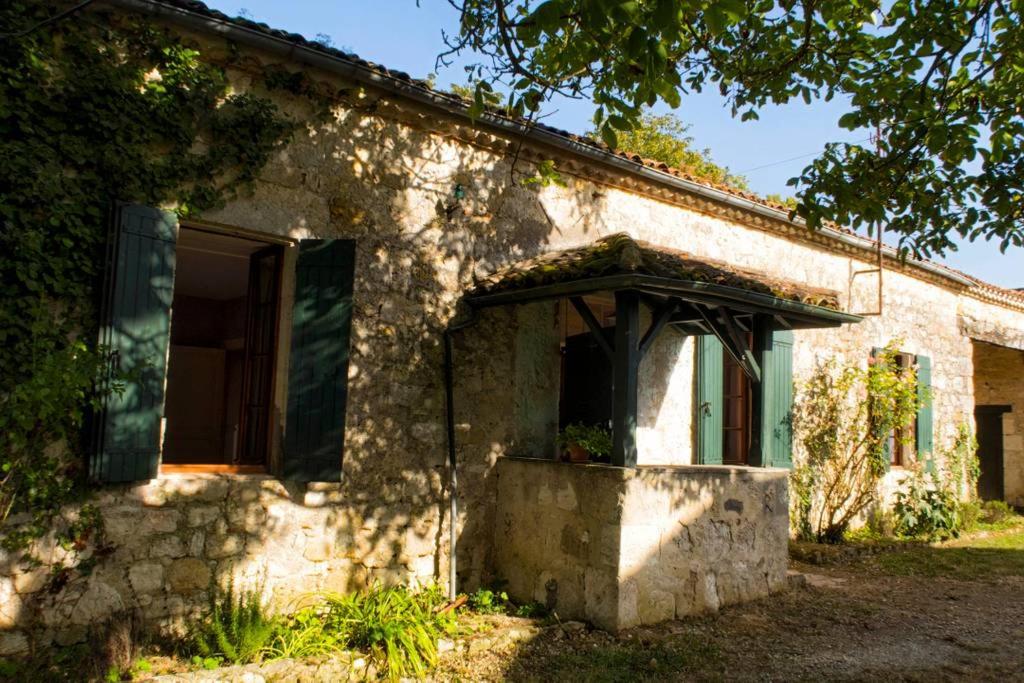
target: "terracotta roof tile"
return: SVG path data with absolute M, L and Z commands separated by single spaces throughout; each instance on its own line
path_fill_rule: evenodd
M 768 295 L 792 301 L 839 310 L 839 297 L 835 291 L 800 285 L 759 272 L 695 256 L 686 252 L 657 246 L 618 232 L 585 246 L 549 253 L 511 265 L 479 281 L 469 297 L 615 275 L 636 274 L 721 285 Z

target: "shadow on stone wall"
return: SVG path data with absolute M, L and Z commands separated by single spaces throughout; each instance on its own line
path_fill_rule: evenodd
M 267 476 L 165 477 L 145 485 L 105 487 L 96 495 L 106 521 L 105 541 L 81 550 L 79 569 L 54 576 L 5 556 L 0 563 L 0 654 L 24 651 L 29 634 L 40 644 L 81 642 L 90 626 L 126 611 L 138 611 L 145 622 L 176 630 L 206 604 L 214 583 L 261 584 L 278 604 L 290 604 L 315 590 L 350 591 L 374 583 L 437 582 L 447 575 L 447 523 L 442 334 L 473 276 L 545 251 L 560 229 L 548 210 L 552 201 L 575 234 L 595 237 L 602 228 L 593 196 L 521 183 L 533 170 L 521 160 L 515 170 L 509 157 L 455 140 L 455 124 L 398 108 L 367 93 L 335 83 L 326 87 L 343 99 L 333 118 L 299 132 L 262 173 L 253 193 L 203 217 L 216 223 L 301 237 L 331 237 L 357 240 L 357 263 L 342 482 L 299 487 Z M 472 589 L 487 579 L 492 539 L 495 458 L 502 454 L 514 429 L 503 376 L 514 350 L 514 316 L 507 310 L 485 314 L 481 323 L 459 336 L 457 418 L 460 424 L 459 576 L 461 589 Z M 37 555 L 58 569 L 70 556 L 50 538 L 38 544 Z M 314 121 L 314 108 L 294 98 L 284 107 L 294 116 Z
M 496 567 L 506 575 L 509 593 L 520 602 L 540 602 L 564 619 L 584 619 L 610 631 L 661 622 L 768 595 L 782 586 L 787 564 L 788 518 L 785 472 L 754 472 L 722 467 L 641 467 L 634 470 L 597 465 L 584 466 L 506 458 L 498 466 L 498 508 L 496 524 Z

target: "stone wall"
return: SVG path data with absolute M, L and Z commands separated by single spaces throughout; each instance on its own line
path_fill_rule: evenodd
M 1007 502 L 1019 506 L 1024 506 L 1024 351 L 976 341 L 974 345 L 975 378 L 974 385 L 976 405 L 1012 405 L 1011 412 L 1003 414 L 1003 455 L 1004 495 Z
M 541 460 L 502 458 L 498 462 L 495 537 L 495 567 L 514 599 L 541 602 L 564 619 L 585 619 L 605 629 L 616 630 L 718 609 L 723 606 L 768 595 L 783 585 L 786 571 L 788 531 L 787 473 L 783 470 L 685 466 L 650 466 L 633 470 L 599 465 L 572 465 Z
M 284 611 L 315 591 L 347 592 L 378 583 L 432 584 L 440 562 L 435 523 L 427 526 L 397 515 L 399 490 L 375 493 L 376 503 L 351 499 L 338 484 L 287 485 L 267 476 L 170 475 L 145 485 L 112 487 L 95 499 L 105 523 L 105 543 L 86 552 L 82 559 L 96 563 L 89 575 L 70 574 L 71 581 L 62 587 L 52 582 L 47 567 L 32 570 L 5 556 L 0 567 L 0 655 L 23 649 L 32 635 L 38 644 L 82 641 L 89 626 L 126 612 L 137 612 L 150 627 L 171 631 L 207 604 L 212 586 L 234 580 L 236 586 L 261 587 L 269 602 Z M 38 556 L 60 564 L 68 553 L 51 541 L 38 544 Z
M 541 304 L 488 311 L 456 337 L 456 422 L 460 473 L 459 518 L 447 519 L 442 335 L 474 277 L 539 253 L 581 245 L 616 232 L 842 293 L 846 308 L 867 313 L 875 303 L 871 279 L 852 275 L 871 266 L 872 256 L 771 218 L 570 159 L 551 149 L 523 145 L 456 118 L 311 68 L 305 72 L 339 98 L 326 122 L 313 115 L 320 106 L 280 92 L 275 95 L 284 111 L 306 123 L 274 157 L 251 188 L 194 221 L 200 227 L 237 230 L 291 241 L 312 237 L 354 239 L 357 253 L 346 428 L 341 483 L 299 494 L 271 478 L 160 479 L 147 486 L 99 491 L 115 536 L 129 527 L 136 533 L 99 562 L 84 595 L 111 595 L 113 605 L 140 605 L 155 618 L 203 600 L 198 588 L 187 601 L 174 588 L 173 577 L 222 578 L 229 558 L 272 571 L 269 579 L 281 595 L 319 585 L 358 586 L 371 579 L 398 580 L 446 577 L 449 525 L 457 526 L 460 587 L 470 590 L 490 579 L 502 548 L 495 531 L 496 463 L 503 454 L 550 456 L 557 417 L 557 313 Z M 933 356 L 937 445 L 945 444 L 973 408 L 971 344 L 960 323 L 998 318 L 994 326 L 1024 329 L 1024 314 L 1012 308 L 976 304 L 956 285 L 888 260 L 883 314 L 837 330 L 797 332 L 794 365 L 799 380 L 824 358 L 835 355 L 863 363 L 871 348 L 902 337 L 904 350 Z M 685 465 L 693 460 L 693 342 L 665 332 L 641 367 L 640 463 Z M 273 424 L 275 467 L 284 435 L 294 247 L 286 250 Z M 190 34 L 208 58 L 223 60 L 235 91 L 247 91 L 265 66 L 300 67 L 248 49 L 238 56 L 222 39 Z M 30 613 L 28 595 L 36 579 L 10 579 L 15 569 L 8 559 L 0 590 L 3 625 L 10 627 Z M 698 500 L 727 480 L 711 471 L 666 469 L 663 477 L 682 500 Z M 538 160 L 555 158 L 565 185 L 523 185 Z M 778 576 L 772 553 L 784 552 L 785 542 L 759 534 L 753 546 L 768 559 L 767 577 Z M 783 474 L 729 474 L 728 485 L 757 488 Z M 737 514 L 711 496 L 708 518 L 722 522 Z M 305 559 L 306 547 L 329 538 L 333 544 L 323 560 Z M 747 589 L 732 590 L 724 577 L 709 593 L 727 602 Z M 66 614 L 78 624 L 103 617 L 90 607 Z M 253 511 L 252 531 L 237 519 L 239 508 Z M 688 599 L 676 596 L 673 611 L 685 614 Z M 703 482 L 692 491 L 678 470 Z M 162 505 L 149 505 L 162 491 L 174 491 Z M 740 556 L 751 557 L 743 542 L 733 541 Z M 743 565 L 759 582 L 757 563 Z M 650 619 L 650 609 L 638 607 L 641 621 Z M 744 502 L 743 520 L 757 508 Z M 586 468 L 558 475 L 582 476 Z

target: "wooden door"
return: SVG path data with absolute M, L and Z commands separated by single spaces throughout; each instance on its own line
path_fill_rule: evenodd
M 1004 499 L 1003 446 L 1003 431 L 1002 422 L 1003 414 L 1010 411 L 1011 407 L 1004 405 L 981 405 L 974 408 L 977 428 L 978 456 L 981 470 L 977 485 L 979 497 L 983 500 L 1000 500 Z

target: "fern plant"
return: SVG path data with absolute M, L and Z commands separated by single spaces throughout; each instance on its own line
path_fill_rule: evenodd
M 192 653 L 205 659 L 213 658 L 237 664 L 261 660 L 283 628 L 281 620 L 271 615 L 264 609 L 259 590 L 247 590 L 236 592 L 233 582 L 229 581 L 225 591 L 215 590 L 211 593 L 210 607 L 204 617 L 190 628 L 189 643 Z

